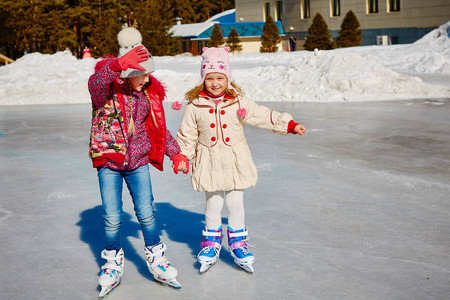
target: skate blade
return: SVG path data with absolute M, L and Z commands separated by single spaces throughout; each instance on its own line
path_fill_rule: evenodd
M 180 284 L 176 279 L 166 280 L 159 278 L 157 276 L 153 279 L 165 286 L 167 286 L 172 287 L 177 289 L 181 289 L 181 285 Z
M 102 287 L 100 292 L 99 295 L 98 299 L 104 299 L 106 297 L 119 286 L 120 282 L 120 281 L 113 287 L 109 287 L 111 286 L 106 287 Z
M 245 271 L 250 274 L 253 274 L 254 272 L 254 268 L 250 265 L 237 264 L 237 266 Z
M 247 272 L 247 273 L 252 274 L 254 273 L 254 268 L 250 265 L 246 265 L 248 266 L 242 266 L 241 268 Z
M 201 274 L 205 273 L 207 271 L 212 268 L 212 266 L 215 264 L 201 264 L 200 271 Z

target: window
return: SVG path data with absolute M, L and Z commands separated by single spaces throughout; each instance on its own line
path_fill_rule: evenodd
M 282 10 L 282 1 L 277 1 L 275 2 L 276 12 L 276 21 L 282 21 L 283 17 Z
M 306 19 L 310 18 L 310 0 L 302 0 L 301 3 L 301 17 L 302 19 Z
M 270 4 L 271 3 L 268 2 L 264 3 L 264 20 L 265 22 L 270 14 Z
M 331 0 L 332 8 L 331 6 L 332 10 L 331 16 L 332 14 L 333 18 L 335 16 L 340 16 L 340 0 Z
M 369 14 L 374 13 L 378 13 L 378 0 L 368 0 L 367 2 L 368 8 L 368 12 Z
M 400 0 L 388 0 L 388 12 L 399 12 L 400 10 Z

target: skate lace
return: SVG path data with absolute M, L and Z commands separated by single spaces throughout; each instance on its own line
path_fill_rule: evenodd
M 244 255 L 250 254 L 250 252 L 247 247 L 241 247 L 240 249 Z
M 214 247 L 208 246 L 206 247 L 205 247 L 201 250 L 203 251 L 201 252 L 206 254 L 211 252 L 213 248 Z
M 169 268 L 167 267 L 171 264 L 170 263 L 165 256 L 164 256 L 157 258 L 151 263 L 154 264 L 161 266 L 165 268 Z

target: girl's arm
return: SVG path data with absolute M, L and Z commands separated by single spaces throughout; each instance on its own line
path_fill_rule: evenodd
M 110 85 L 115 79 L 119 77 L 121 69 L 119 70 L 113 70 L 117 60 L 112 60 L 108 62 L 101 68 L 92 75 L 90 77 L 88 83 L 89 91 L 91 96 L 92 104 L 93 109 L 95 110 L 105 105 L 105 104 L 109 98 L 110 90 Z
M 172 159 L 176 154 L 180 153 L 181 150 L 177 142 L 174 138 L 171 133 L 167 128 L 166 131 L 166 136 L 165 155 Z
M 145 47 L 141 45 L 128 52 L 127 54 L 116 59 L 101 60 L 97 64 L 100 68 L 89 78 L 88 85 L 91 96 L 93 109 L 95 110 L 103 106 L 110 97 L 110 85 L 115 79 L 119 77 L 120 73 L 130 68 L 142 71 L 146 69 L 138 64 L 149 59 L 150 55 Z
M 185 156 L 181 154 L 181 150 L 177 142 L 173 137 L 169 130 L 167 128 L 166 133 L 166 141 L 165 154 L 171 158 L 172 162 L 172 167 L 174 170 L 175 174 L 178 174 L 178 171 L 180 171 L 187 174 L 189 169 L 189 162 Z
M 183 117 L 178 130 L 176 139 L 181 149 L 181 153 L 189 160 L 195 156 L 195 146 L 198 139 L 198 135 L 197 124 L 194 112 L 194 105 L 188 104 L 184 112 Z
M 264 106 L 257 104 L 248 97 L 244 97 L 240 100 L 241 106 L 246 109 L 247 113 L 243 121 L 247 124 L 260 128 L 270 130 L 275 133 L 279 134 L 296 133 L 304 132 L 304 127 L 301 125 L 294 122 L 292 116 L 287 113 L 281 113 Z

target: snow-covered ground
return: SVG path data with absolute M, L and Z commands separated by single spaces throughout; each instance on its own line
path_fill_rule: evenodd
M 232 56 L 230 61 L 232 68 L 233 79 L 254 101 L 325 102 L 395 100 L 427 98 L 450 98 L 450 39 L 448 35 L 450 22 L 431 32 L 416 43 L 405 45 L 356 47 L 329 51 L 308 52 L 304 51 L 269 54 L 254 53 Z M 26 55 L 12 64 L 0 68 L 0 105 L 90 103 L 87 87 L 87 81 L 92 72 L 97 59 L 78 60 L 69 53 L 60 52 L 53 55 L 34 53 Z M 155 57 L 156 69 L 154 75 L 166 84 L 168 91 L 168 101 L 172 102 L 183 99 L 184 94 L 200 80 L 200 57 L 179 55 L 174 57 Z

